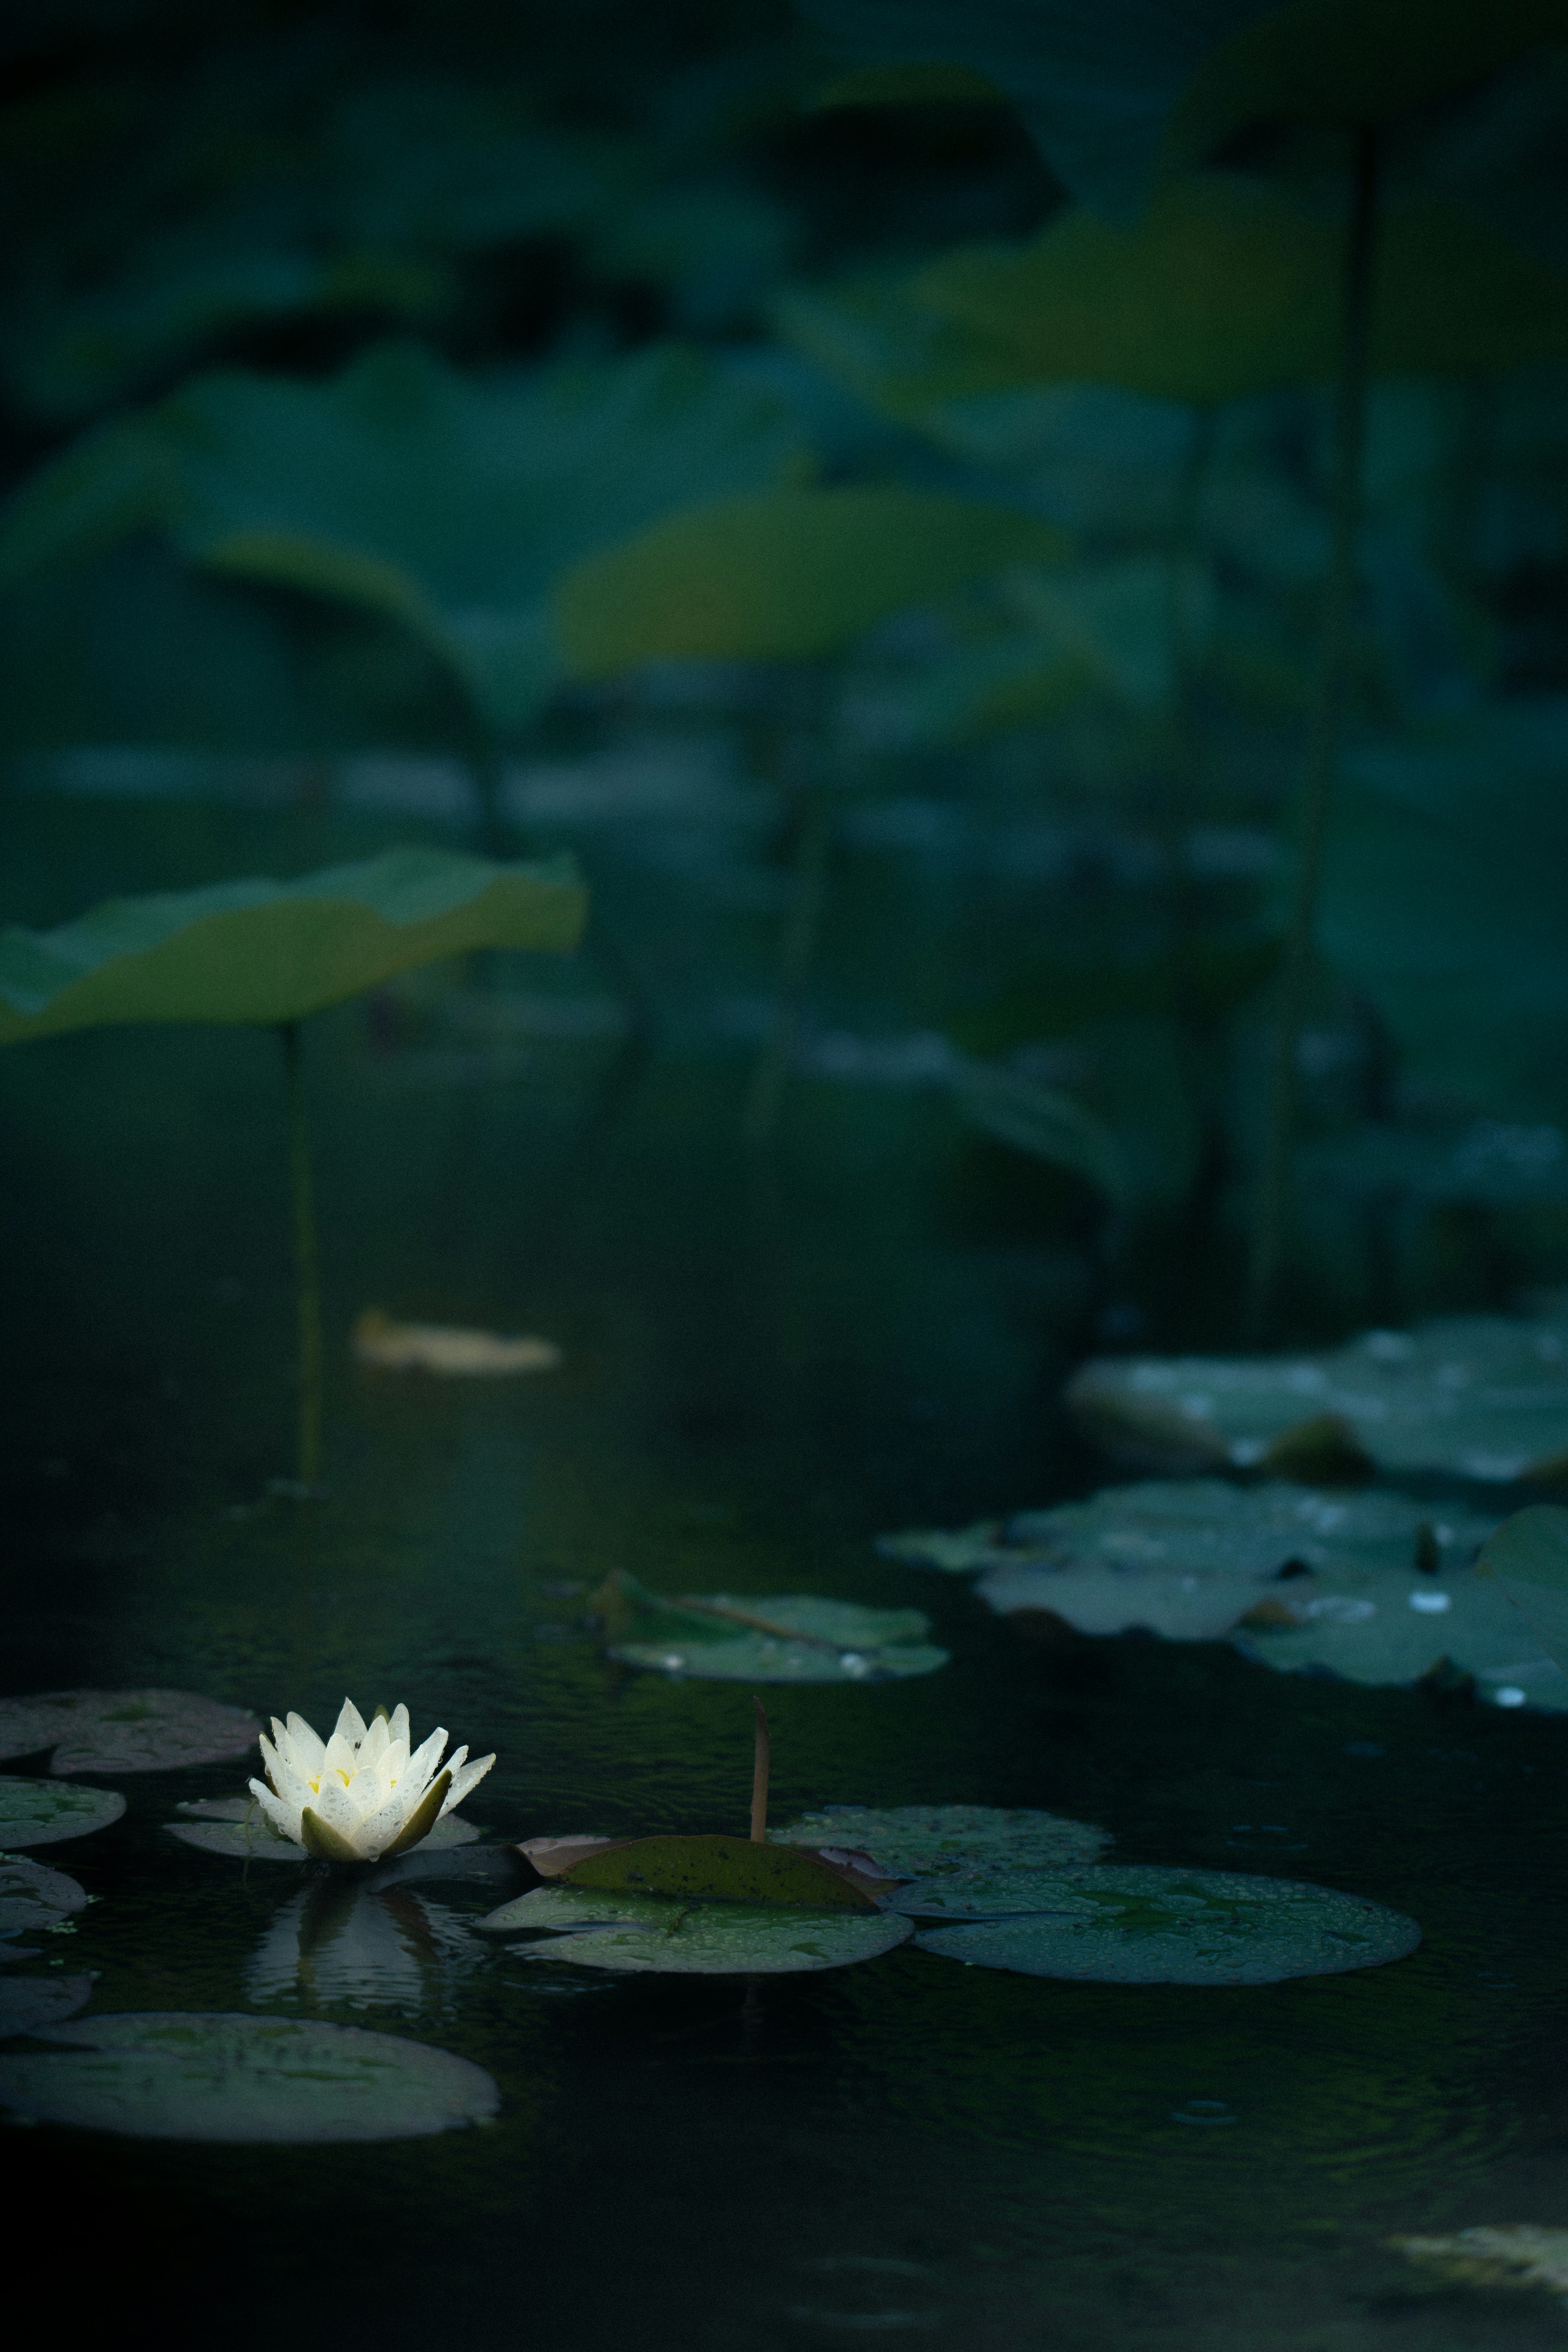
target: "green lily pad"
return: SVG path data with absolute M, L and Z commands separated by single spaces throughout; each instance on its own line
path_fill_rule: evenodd
M 0 1855 L 0 1936 L 48 1928 L 84 1908 L 89 1897 L 77 1881 L 62 1873 L 26 1859 Z
M 120 1690 L 75 1689 L 0 1700 L 0 1758 L 28 1755 L 52 1747 L 51 1774 L 84 1772 L 116 1774 L 225 1760 L 253 1748 L 261 1726 L 247 1712 L 185 1691 L 161 1689 Z
M 1516 1514 L 1497 1529 L 1484 1547 L 1479 1565 L 1484 1578 L 1494 1580 L 1568 1680 L 1568 1510 L 1557 1506 L 1536 1506 Z
M 251 878 L 185 892 L 110 901 L 72 922 L 43 934 L 12 927 L 0 935 L 0 1044 L 104 1024 L 143 1022 L 286 1023 L 302 1017 L 426 962 L 481 947 L 563 950 L 576 943 L 585 902 L 570 861 L 507 865 L 448 852 L 400 848 L 357 866 L 331 868 L 287 884 Z
M 610 1639 L 608 1654 L 628 1664 L 698 1678 L 773 1683 L 858 1682 L 903 1677 L 931 1672 L 947 1663 L 949 1653 L 924 1641 L 931 1621 L 916 1610 L 882 1610 L 807 1595 L 752 1597 L 720 1594 L 664 1599 L 618 1570 L 593 1595 L 593 1604 Z
M 312 1859 L 307 1849 L 278 1834 L 252 1797 L 243 1796 L 227 1799 L 195 1801 L 181 1804 L 179 1810 L 192 1818 L 164 1825 L 172 1835 L 200 1850 L 247 1860 L 256 1859 L 299 1863 Z M 483 1834 L 478 1827 L 453 1812 L 440 1819 L 421 1843 L 420 1852 L 444 1850 L 473 1843 Z
M 1380 1965 L 1406 1956 L 1421 1940 L 1417 1923 L 1376 1903 L 1301 1883 L 1248 1875 L 1147 1865 L 1097 1865 L 1060 1873 L 1049 1885 L 1050 1906 L 1032 1916 L 923 1929 L 914 1940 L 939 1957 L 1027 1974 L 1106 1982 L 1250 1985 Z
M 117 1791 L 77 1787 L 54 1781 L 0 1775 L 0 1848 L 13 1849 L 64 1841 L 90 1833 L 122 1817 L 126 1801 Z
M 981 1872 L 988 1876 L 1010 1869 L 1057 1868 L 1091 1861 L 1110 1842 L 1109 1834 L 1099 1828 L 1041 1811 L 962 1804 L 876 1809 L 852 1805 L 828 1806 L 768 1834 L 777 1842 L 868 1853 L 890 1877 L 928 1881 Z
M 1447 1472 L 1486 1483 L 1553 1477 L 1568 1460 L 1568 1322 L 1460 1315 L 1427 1321 L 1410 1333 L 1375 1330 L 1322 1353 L 1257 1358 L 1103 1359 L 1086 1363 L 1069 1384 L 1067 1397 L 1079 1417 L 1113 1453 L 1144 1466 L 1173 1469 L 1240 1468 L 1321 1477 L 1334 1457 L 1394 1473 Z
M 496 2084 L 481 2068 L 445 2052 L 365 2029 L 262 2016 L 157 2012 L 110 2015 L 47 2030 L 38 2037 L 61 2046 L 58 2053 L 11 2054 L 0 2061 L 0 2105 L 16 2116 L 142 2137 L 230 2144 L 369 2142 L 429 2135 L 492 2118 L 500 2104 Z
M 513 1933 L 546 1928 L 558 1932 L 521 1956 L 528 1959 L 626 1973 L 762 1974 L 816 1971 L 875 1958 L 909 1939 L 910 1921 L 888 1913 L 752 1906 L 736 1903 L 701 1904 L 549 1887 L 535 1890 L 479 1923 L 491 1933 Z
M 1568 1676 L 1548 1654 L 1500 1581 L 1463 1566 L 1441 1576 L 1395 1570 L 1335 1570 L 1275 1586 L 1262 1606 L 1242 1621 L 1231 1640 L 1249 1659 L 1280 1671 L 1316 1671 L 1370 1685 L 1407 1685 L 1429 1677 L 1473 1676 L 1480 1695 L 1506 1707 L 1532 1706 L 1568 1712 Z
M 96 1979 L 90 1973 L 71 1976 L 24 1977 L 0 1979 L 0 2038 L 37 2033 L 41 2028 L 63 2022 L 86 2005 Z
M 1219 1639 L 1259 1604 L 1264 1589 L 1282 1580 L 1289 1588 L 1280 1603 L 1322 1571 L 1405 1570 L 1468 1564 L 1493 1522 L 1448 1506 L 1440 1510 L 1394 1493 L 1328 1493 L 1275 1481 L 1247 1488 L 1217 1479 L 1149 1481 L 1104 1490 L 1090 1500 L 984 1522 L 955 1533 L 914 1531 L 882 1539 L 878 1548 L 889 1557 L 978 1577 L 977 1594 L 999 1613 L 1046 1611 L 1084 1633 L 1110 1634 L 1139 1625 L 1171 1639 Z
M 861 1909 L 873 1907 L 877 1882 L 853 1864 L 837 1864 L 811 1851 L 724 1835 L 703 1834 L 689 1836 L 658 1836 L 614 1843 L 584 1855 L 561 1875 L 563 1885 L 608 1892 L 625 1891 L 690 1900 Z

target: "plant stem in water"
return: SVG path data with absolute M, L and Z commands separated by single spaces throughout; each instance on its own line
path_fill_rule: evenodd
M 1364 437 L 1380 151 L 1375 130 L 1356 132 L 1351 210 L 1344 244 L 1340 354 L 1334 409 L 1331 562 L 1323 606 L 1290 916 L 1283 952 L 1271 1058 L 1268 1118 L 1252 1233 L 1247 1310 L 1251 1336 L 1265 1337 L 1272 1320 L 1286 1238 L 1298 1086 L 1298 1058 L 1312 968 L 1317 904 L 1331 791 L 1339 761 L 1350 662 Z
M 299 1024 L 292 1021 L 279 1024 L 285 1068 L 293 1233 L 296 1270 L 299 1362 L 297 1478 L 301 1490 L 314 1490 L 320 1479 L 322 1417 L 323 1360 L 319 1249 L 314 1207 L 310 1150 L 303 1095 Z
M 751 1811 L 750 1841 L 759 1843 L 765 1841 L 771 1758 L 771 1740 L 768 1718 L 760 1700 L 753 1696 L 755 1731 L 754 1760 Z

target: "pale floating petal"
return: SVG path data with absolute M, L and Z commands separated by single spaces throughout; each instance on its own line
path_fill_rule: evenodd
M 311 1727 L 296 1713 L 289 1713 L 286 1725 L 290 1761 L 305 1779 L 314 1779 L 321 1770 L 325 1751 L 324 1743 Z
M 453 1782 L 443 1808 L 443 1814 L 449 1812 L 467 1797 L 490 1769 L 496 1760 L 494 1752 L 465 1766 L 461 1773 L 454 1772 Z
M 359 1361 L 381 1369 L 402 1371 L 418 1370 L 447 1377 L 495 1377 L 554 1370 L 563 1360 L 558 1345 L 531 1335 L 506 1336 L 481 1329 L 398 1322 L 373 1307 L 361 1314 L 353 1330 L 353 1349 Z
M 366 1728 L 363 1719 L 351 1699 L 346 1696 L 334 1728 L 333 1738 L 342 1738 L 356 1747 L 365 1738 Z
M 252 1779 L 248 1785 L 268 1822 L 279 1834 L 297 1845 L 302 1843 L 300 1808 L 282 1801 L 260 1781 Z

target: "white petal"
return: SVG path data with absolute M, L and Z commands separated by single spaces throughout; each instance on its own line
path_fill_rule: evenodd
M 391 1711 L 390 1727 L 390 1737 L 394 1742 L 401 1741 L 406 1748 L 411 1747 L 411 1732 L 407 1709 L 404 1704 L 400 1703 Z
M 351 1779 L 357 1767 L 357 1753 L 351 1743 L 335 1731 L 325 1750 L 321 1776 L 323 1787 L 327 1779 L 341 1774 L 344 1780 Z
M 490 1754 L 466 1765 L 460 1774 L 455 1772 L 451 1787 L 442 1807 L 443 1815 L 452 1811 L 487 1774 L 496 1760 L 495 1753 Z
M 313 1728 L 296 1713 L 289 1713 L 286 1728 L 289 1761 L 304 1779 L 315 1779 L 321 1769 L 324 1753 L 324 1744 Z
M 389 1790 L 401 1781 L 408 1769 L 409 1755 L 406 1742 L 397 1738 L 390 1744 L 380 1759 L 378 1767 Z
M 286 1755 L 279 1755 L 263 1735 L 260 1745 L 272 1789 L 282 1802 L 297 1811 L 303 1805 L 314 1801 L 310 1783 L 289 1763 Z
M 379 1810 L 367 1817 L 362 1824 L 360 1834 L 367 1857 L 375 1860 L 401 1832 L 414 1809 L 398 1791 L 390 1796 Z
M 334 1737 L 341 1737 L 356 1747 L 364 1738 L 366 1727 L 363 1718 L 352 1701 L 346 1697 L 334 1728 Z
M 300 1808 L 283 1803 L 261 1782 L 252 1779 L 248 1785 L 268 1822 L 283 1836 L 297 1844 L 303 1843 Z
M 400 1789 L 410 1790 L 416 1802 L 437 1770 L 447 1737 L 445 1728 L 437 1728 L 411 1757 Z
M 374 1760 L 388 1745 L 390 1738 L 386 1717 L 377 1716 L 371 1722 L 360 1745 L 359 1753 L 362 1763 Z
M 446 1768 L 452 1774 L 454 1782 L 458 1776 L 468 1756 L 468 1748 L 465 1742 L 445 1759 Z
M 362 1822 L 381 1809 L 385 1796 L 378 1772 L 374 1765 L 368 1768 L 362 1768 L 353 1775 L 342 1793 L 353 1810 L 356 1820 Z
M 320 1796 L 312 1809 L 327 1826 L 336 1831 L 358 1852 L 363 1851 L 361 1835 L 363 1823 L 359 1808 L 353 1803 L 348 1790 L 334 1778 L 324 1775 Z

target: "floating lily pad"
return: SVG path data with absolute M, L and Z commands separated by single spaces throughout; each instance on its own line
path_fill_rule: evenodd
M 1410 1332 L 1372 1331 L 1336 1349 L 1315 1354 L 1244 1359 L 1110 1359 L 1089 1361 L 1068 1385 L 1068 1399 L 1079 1417 L 1113 1453 L 1151 1468 L 1260 1470 L 1305 1478 L 1334 1476 L 1355 1463 L 1390 1472 L 1448 1472 L 1488 1483 L 1568 1475 L 1568 1321 L 1464 1316 L 1434 1319 Z
M 522 1934 L 535 1929 L 558 1931 L 523 1958 L 626 1973 L 759 1974 L 816 1971 L 875 1958 L 908 1939 L 911 1930 L 908 1920 L 889 1913 L 752 1906 L 736 1903 L 689 1904 L 677 1900 L 551 1887 L 536 1889 L 479 1923 L 489 1932 Z
M 27 2120 L 66 2124 L 134 2137 L 220 2143 L 365 2142 L 426 2136 L 492 2118 L 500 2103 L 496 2084 L 481 2068 L 445 2052 L 361 2028 L 260 2016 L 173 2013 L 115 2014 L 47 2030 L 39 2038 L 62 2046 L 58 2053 L 12 2054 L 0 2061 L 0 2106 Z
M 0 1936 L 48 1928 L 85 1907 L 88 1899 L 85 1890 L 71 1877 L 27 1859 L 0 1856 Z
M 831 1862 L 816 1852 L 719 1834 L 652 1837 L 607 1844 L 573 1863 L 562 1879 L 573 1887 L 611 1892 L 624 1891 L 689 1900 L 830 1908 L 870 1908 L 883 1884 L 854 1855 Z
M 123 1814 L 126 1801 L 118 1791 L 84 1788 L 58 1782 L 0 1774 L 0 1848 L 12 1849 L 68 1840 L 110 1825 Z
M 184 1803 L 179 1809 L 191 1818 L 163 1825 L 181 1841 L 198 1849 L 246 1860 L 259 1859 L 298 1863 L 312 1859 L 307 1849 L 277 1833 L 250 1796 L 199 1801 Z M 421 1842 L 419 1851 L 437 1851 L 470 1843 L 481 1836 L 480 1829 L 454 1813 L 442 1817 Z
M 1398 1495 L 1326 1493 L 1276 1481 L 1248 1488 L 1213 1479 L 1181 1482 L 1151 1481 L 1107 1489 L 1089 1501 L 988 1521 L 954 1533 L 915 1531 L 884 1539 L 879 1548 L 890 1556 L 954 1572 L 979 1573 L 977 1594 L 999 1613 L 1046 1611 L 1084 1633 L 1110 1635 L 1136 1624 L 1173 1639 L 1218 1639 L 1258 1603 L 1260 1587 L 1310 1570 L 1436 1568 L 1470 1560 L 1492 1522 L 1450 1507 L 1439 1511 Z
M 118 1774 L 224 1760 L 253 1748 L 261 1726 L 243 1710 L 188 1692 L 163 1689 L 120 1690 L 75 1689 L 0 1700 L 0 1758 L 28 1755 L 52 1747 L 51 1774 L 87 1772 Z
M 1537 1506 L 1510 1517 L 1488 1541 L 1479 1563 L 1484 1577 L 1496 1582 L 1560 1669 L 1568 1669 L 1568 1510 L 1555 1506 Z
M 1050 1906 L 1031 1916 L 924 1929 L 915 1938 L 921 1948 L 942 1957 L 1026 1974 L 1107 1982 L 1247 1985 L 1379 1965 L 1406 1956 L 1421 1940 L 1416 1922 L 1374 1903 L 1296 1881 L 1147 1865 L 1095 1865 L 1060 1873 L 1050 1884 Z
M 593 1596 L 593 1604 L 609 1637 L 609 1654 L 624 1662 L 685 1676 L 754 1683 L 858 1682 L 913 1676 L 933 1671 L 947 1663 L 949 1653 L 925 1641 L 931 1621 L 916 1610 L 879 1610 L 814 1596 L 682 1596 L 671 1601 L 650 1591 L 624 1571 L 615 1571 Z
M 35 2033 L 44 2027 L 62 2022 L 86 2005 L 96 1979 L 91 1974 L 0 1979 L 0 2039 Z
M 1091 1861 L 1110 1842 L 1106 1831 L 1042 1811 L 966 1805 L 880 1809 L 846 1805 L 826 1807 L 768 1834 L 776 1842 L 867 1853 L 889 1876 L 924 1881 L 982 1873 L 988 1876 L 1011 1869 L 1058 1868 Z
M 1568 1712 L 1568 1676 L 1542 1646 L 1500 1582 L 1468 1568 L 1440 1577 L 1392 1570 L 1329 1572 L 1280 1584 L 1241 1622 L 1232 1639 L 1248 1658 L 1281 1671 L 1316 1671 L 1370 1685 L 1409 1685 L 1430 1675 L 1473 1677 L 1482 1694 L 1505 1706 L 1531 1706 Z

